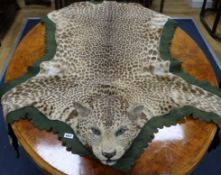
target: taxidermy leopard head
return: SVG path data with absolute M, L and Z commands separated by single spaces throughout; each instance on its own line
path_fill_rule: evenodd
M 124 155 L 125 151 L 129 148 L 133 141 L 139 133 L 141 128 L 146 122 L 146 117 L 143 111 L 143 105 L 135 105 L 129 108 L 127 101 L 124 99 L 114 95 L 102 95 L 93 100 L 92 104 L 88 105 L 77 104 L 75 113 L 76 116 L 73 128 L 76 134 L 79 139 L 83 144 L 91 149 L 96 157 L 104 164 L 109 165 L 113 165 Z

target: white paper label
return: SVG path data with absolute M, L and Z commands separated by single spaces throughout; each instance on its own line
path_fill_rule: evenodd
M 71 133 L 64 133 L 64 138 L 73 139 L 74 137 L 75 136 Z

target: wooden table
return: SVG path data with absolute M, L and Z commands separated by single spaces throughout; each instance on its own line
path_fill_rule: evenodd
M 26 120 L 21 120 L 13 124 L 12 127 L 19 141 L 24 148 L 37 165 L 39 165 L 47 174 L 58 175 L 66 174 L 73 175 L 118 175 L 122 174 L 127 175 L 158 175 L 162 174 L 183 175 L 191 171 L 201 159 L 206 152 L 215 134 L 217 127 L 213 124 L 191 119 L 190 117 L 186 117 L 186 119 L 180 122 L 176 126 L 160 129 L 158 134 L 156 134 L 154 139 L 145 150 L 133 168 L 127 173 L 123 173 L 101 164 L 89 158 L 80 157 L 69 152 L 61 145 L 61 143 L 54 134 L 34 128 L 30 122 Z M 182 66 L 184 70 L 201 80 L 207 80 L 211 82 L 211 84 L 215 85 L 216 81 L 214 73 L 204 54 L 188 35 L 178 28 L 175 33 L 171 49 L 172 55 L 183 62 Z M 17 48 L 8 69 L 5 80 L 14 79 L 24 74 L 28 65 L 32 65 L 34 61 L 40 58 L 43 54 L 45 46 L 44 41 L 44 35 L 45 29 L 43 24 L 39 24 L 26 35 Z

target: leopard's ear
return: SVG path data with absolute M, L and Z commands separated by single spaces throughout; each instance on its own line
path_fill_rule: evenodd
M 77 116 L 85 117 L 88 116 L 91 110 L 90 108 L 85 105 L 78 103 L 76 103 L 74 104 L 75 108 L 76 113 L 77 111 Z
M 138 105 L 134 107 L 129 111 L 129 119 L 133 121 L 137 120 L 138 118 L 142 113 L 144 109 L 144 106 L 142 105 Z

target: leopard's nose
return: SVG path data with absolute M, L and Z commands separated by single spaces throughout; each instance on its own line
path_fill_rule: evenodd
M 102 152 L 102 155 L 109 159 L 116 155 L 116 150 L 112 152 Z

